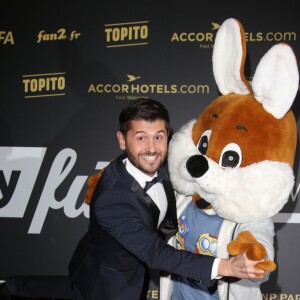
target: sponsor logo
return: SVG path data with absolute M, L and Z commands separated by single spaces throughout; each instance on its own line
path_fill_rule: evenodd
M 12 31 L 0 31 L 0 46 L 1 44 L 4 45 L 11 44 L 11 45 L 15 44 Z
M 39 147 L 0 147 L 0 163 L 1 167 L 0 174 L 0 217 L 17 218 L 23 218 L 33 189 L 39 173 L 40 168 L 44 159 L 47 148 Z M 40 234 L 49 209 L 59 209 L 63 208 L 65 215 L 70 218 L 74 218 L 83 213 L 85 217 L 89 218 L 89 207 L 84 203 L 78 208 L 76 208 L 76 202 L 88 176 L 77 176 L 71 184 L 65 197 L 62 199 L 57 200 L 55 195 L 56 191 L 71 171 L 76 162 L 77 156 L 76 152 L 72 149 L 67 148 L 60 151 L 55 158 L 50 169 L 29 228 L 28 233 L 33 234 Z
M 37 98 L 53 96 L 64 96 L 65 94 L 66 81 L 65 76 L 65 71 L 60 73 L 36 74 L 27 75 L 23 75 L 22 83 L 23 82 L 25 98 Z
M 52 33 L 48 33 L 44 30 L 39 31 L 37 38 L 37 43 L 54 41 L 61 40 L 66 40 L 73 41 L 79 39 L 81 33 L 77 32 L 76 30 L 72 30 L 69 34 L 65 28 L 61 28 L 57 30 L 57 32 Z
M 199 44 L 199 47 L 205 49 L 213 48 L 213 44 L 216 32 L 221 25 L 215 22 L 211 22 L 211 27 L 209 31 L 202 32 L 174 32 L 171 36 L 171 42 L 176 43 L 195 43 Z M 285 42 L 289 43 L 291 42 L 295 42 L 297 38 L 296 32 L 245 32 L 245 38 L 247 42 Z
M 300 294 L 286 294 L 268 293 L 262 293 L 262 299 L 265 300 L 276 300 L 274 299 L 281 300 L 300 300 Z
M 113 24 L 106 24 L 104 29 L 106 38 L 106 47 L 109 48 L 115 47 L 136 46 L 148 45 L 148 40 L 149 32 L 148 21 L 140 21 L 138 22 L 121 23 Z
M 209 94 L 210 90 L 209 85 L 205 84 L 198 83 L 194 84 L 174 84 L 152 83 L 138 83 L 143 78 L 138 75 L 127 74 L 127 83 L 91 83 L 88 90 L 88 93 L 103 94 L 114 94 L 117 100 L 131 100 L 143 95 L 150 94 Z

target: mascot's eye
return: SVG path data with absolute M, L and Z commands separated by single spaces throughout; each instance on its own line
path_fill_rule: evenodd
M 205 155 L 207 151 L 209 139 L 212 131 L 209 129 L 207 130 L 205 130 L 201 136 L 197 145 L 197 148 L 200 153 L 200 154 Z
M 242 161 L 242 153 L 240 148 L 237 144 L 233 143 L 229 143 L 231 144 L 226 145 L 221 154 L 220 160 L 219 161 L 219 165 L 223 167 L 228 167 L 235 168 L 239 167 Z

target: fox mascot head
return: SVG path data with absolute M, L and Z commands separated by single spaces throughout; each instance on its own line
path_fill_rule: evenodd
M 299 76 L 296 59 L 291 47 L 283 43 L 273 46 L 261 59 L 254 74 L 251 87 L 244 75 L 244 67 L 246 55 L 246 43 L 243 28 L 239 21 L 231 18 L 226 20 L 219 29 L 216 36 L 213 52 L 213 73 L 219 90 L 222 95 L 218 97 L 208 105 L 196 120 L 192 120 L 182 127 L 172 138 L 169 148 L 168 160 L 171 180 L 175 190 L 185 195 L 197 194 L 204 200 L 211 204 L 217 214 L 226 219 L 241 223 L 270 218 L 280 211 L 287 201 L 294 184 L 293 165 L 297 140 L 297 127 L 294 115 L 290 109 L 298 90 Z

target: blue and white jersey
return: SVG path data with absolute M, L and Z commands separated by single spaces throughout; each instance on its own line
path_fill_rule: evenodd
M 204 255 L 216 256 L 217 244 L 219 232 L 223 221 L 223 219 L 214 213 L 213 209 L 205 210 L 201 209 L 196 206 L 192 200 L 183 211 L 178 220 L 178 231 L 176 237 L 176 248 L 182 250 L 188 251 Z M 177 276 L 175 276 L 172 300 L 182 300 L 187 299 L 191 300 L 196 299 L 219 299 L 217 285 L 211 289 L 194 280 Z

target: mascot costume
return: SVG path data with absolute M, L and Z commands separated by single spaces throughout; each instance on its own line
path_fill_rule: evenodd
M 182 250 L 225 258 L 243 253 L 253 260 L 265 260 L 257 263 L 256 267 L 268 271 L 265 277 L 254 280 L 227 278 L 218 279 L 216 290 L 205 290 L 200 283 L 189 279 L 167 276 L 161 278 L 160 289 L 160 300 L 170 300 L 173 292 L 173 299 L 241 299 L 246 300 L 261 299 L 260 284 L 268 279 L 269 272 L 275 270 L 273 243 L 274 226 L 270 218 L 280 211 L 287 201 L 294 185 L 293 166 L 297 140 L 297 127 L 294 115 L 290 109 L 298 90 L 299 76 L 296 58 L 290 46 L 282 43 L 274 46 L 264 55 L 256 69 L 251 86 L 244 76 L 244 66 L 246 55 L 246 44 L 243 28 L 238 20 L 230 18 L 221 25 L 216 36 L 213 53 L 213 72 L 219 90 L 222 95 L 209 104 L 196 120 L 191 120 L 176 133 L 170 141 L 168 159 L 170 177 L 177 197 L 178 233 L 168 243 Z M 85 202 L 88 204 L 103 170 L 97 174 L 90 177 L 88 181 L 88 189 Z
M 293 166 L 297 140 L 297 127 L 294 115 L 290 109 L 298 90 L 299 76 L 296 58 L 290 46 L 282 43 L 274 46 L 265 54 L 259 63 L 250 86 L 243 73 L 246 54 L 246 45 L 243 27 L 238 20 L 230 18 L 223 23 L 217 32 L 213 52 L 213 73 L 221 95 L 208 105 L 196 120 L 191 120 L 172 136 L 169 147 L 168 161 L 170 177 L 177 196 L 178 232 L 175 240 L 168 242 L 179 249 L 224 258 L 244 252 L 252 260 L 266 260 L 257 263 L 256 267 L 267 271 L 265 277 L 256 280 L 227 278 L 218 279 L 218 288 L 209 291 L 196 282 L 190 279 L 174 277 L 172 283 L 166 278 L 161 279 L 161 300 L 169 300 L 173 291 L 173 300 L 184 299 L 262 299 L 260 284 L 268 279 L 269 272 L 275 269 L 273 244 L 274 228 L 271 218 L 280 211 L 288 200 L 294 184 Z

